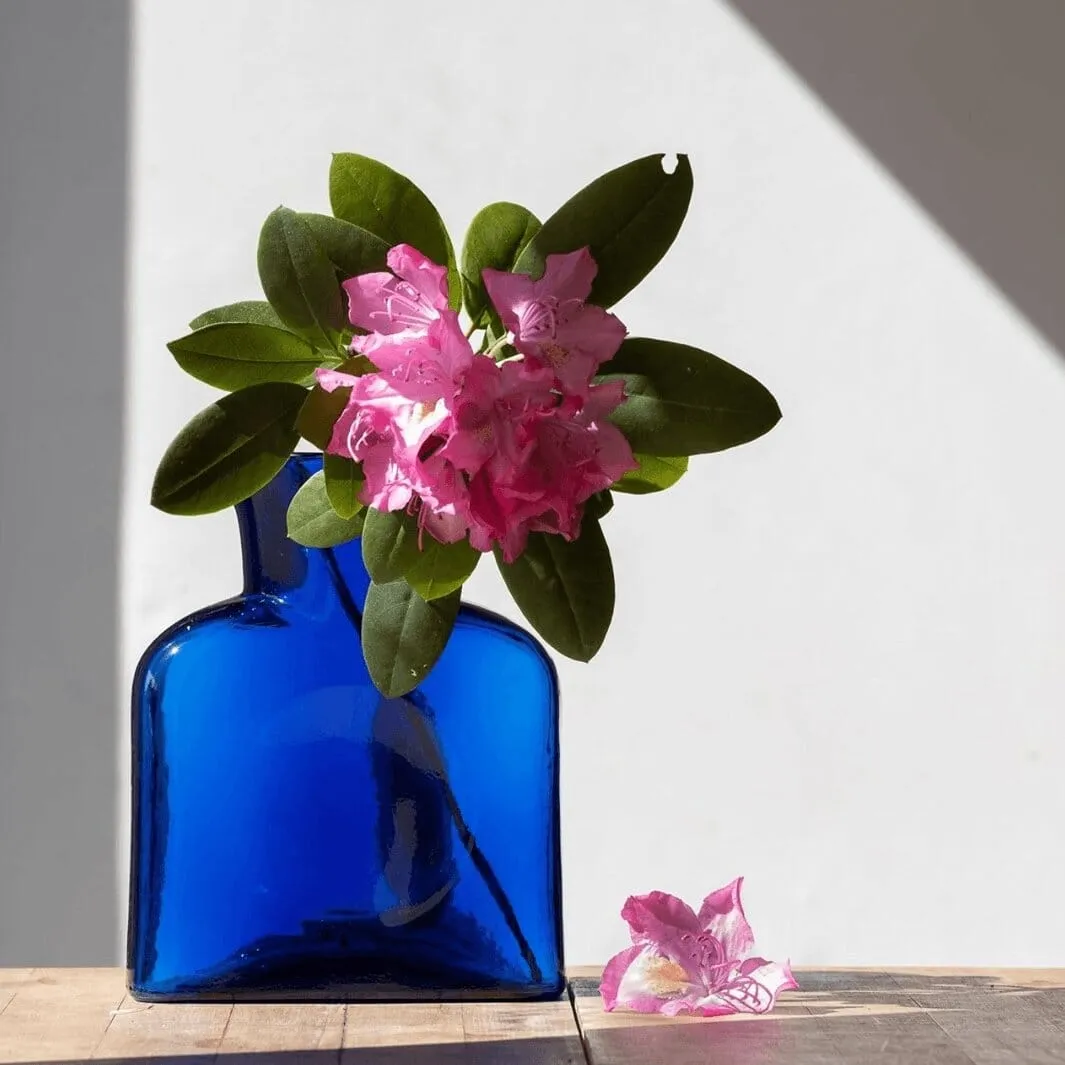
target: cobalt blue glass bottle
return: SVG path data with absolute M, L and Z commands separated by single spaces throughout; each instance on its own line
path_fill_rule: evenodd
M 285 535 L 286 506 L 302 483 L 321 467 L 321 455 L 294 455 L 272 483 L 237 508 L 244 552 L 244 594 L 186 618 L 155 641 L 139 664 L 133 690 L 133 843 L 128 951 L 129 985 L 135 997 L 148 1000 L 550 998 L 563 990 L 559 845 L 557 680 L 549 658 L 526 632 L 493 614 L 464 605 L 446 651 L 423 685 L 404 698 L 386 699 L 373 688 L 359 647 L 360 610 L 369 584 L 358 541 L 330 550 L 306 549 Z

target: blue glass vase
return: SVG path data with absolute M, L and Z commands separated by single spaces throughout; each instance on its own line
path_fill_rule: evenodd
M 243 544 L 245 591 L 236 598 L 192 615 L 158 638 L 141 659 L 133 689 L 133 841 L 128 959 L 130 991 L 143 1000 L 230 1000 L 529 999 L 557 997 L 563 991 L 558 800 L 558 692 L 554 667 L 540 646 L 523 630 L 483 610 L 463 605 L 445 654 L 419 689 L 404 698 L 388 699 L 376 692 L 360 652 L 360 612 L 369 583 L 358 541 L 329 550 L 304 549 L 286 537 L 286 507 L 299 486 L 321 467 L 321 455 L 295 455 L 268 486 L 237 508 Z

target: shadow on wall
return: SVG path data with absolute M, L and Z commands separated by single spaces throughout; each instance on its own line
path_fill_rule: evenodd
M 118 559 L 122 442 L 129 22 L 128 0 L 4 0 L 0 5 L 0 404 L 0 965 L 67 965 L 112 963 L 117 938 L 115 824 L 117 762 Z
M 728 0 L 805 81 L 1060 353 L 1065 351 L 1065 185 L 1065 65 L 1061 61 L 1061 43 L 1065 38 L 1065 4 L 1058 0 L 1006 3 L 996 0 L 806 0 Z

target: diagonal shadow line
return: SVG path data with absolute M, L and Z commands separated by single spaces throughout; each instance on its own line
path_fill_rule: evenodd
M 1065 37 L 1065 5 L 1058 0 L 1027 0 L 1021 5 L 992 0 L 807 0 L 796 4 L 774 0 L 727 0 L 913 197 L 952 240 L 1060 354 L 1065 352 L 1065 128 L 1060 116 L 1065 96 L 1065 65 L 1060 62 L 1060 43 Z

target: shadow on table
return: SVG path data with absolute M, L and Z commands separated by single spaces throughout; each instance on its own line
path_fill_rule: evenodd
M 348 1049 L 238 1052 L 231 1053 L 205 1049 L 202 1053 L 153 1055 L 149 1050 L 128 1056 L 93 1059 L 117 1065 L 143 1065 L 213 1065 L 217 1062 L 226 1065 L 584 1065 L 585 1058 L 579 1037 L 575 1035 L 562 1037 L 524 1038 L 495 1040 L 477 1043 L 380 1046 Z M 69 1060 L 43 1059 L 27 1062 L 23 1065 L 73 1065 Z

